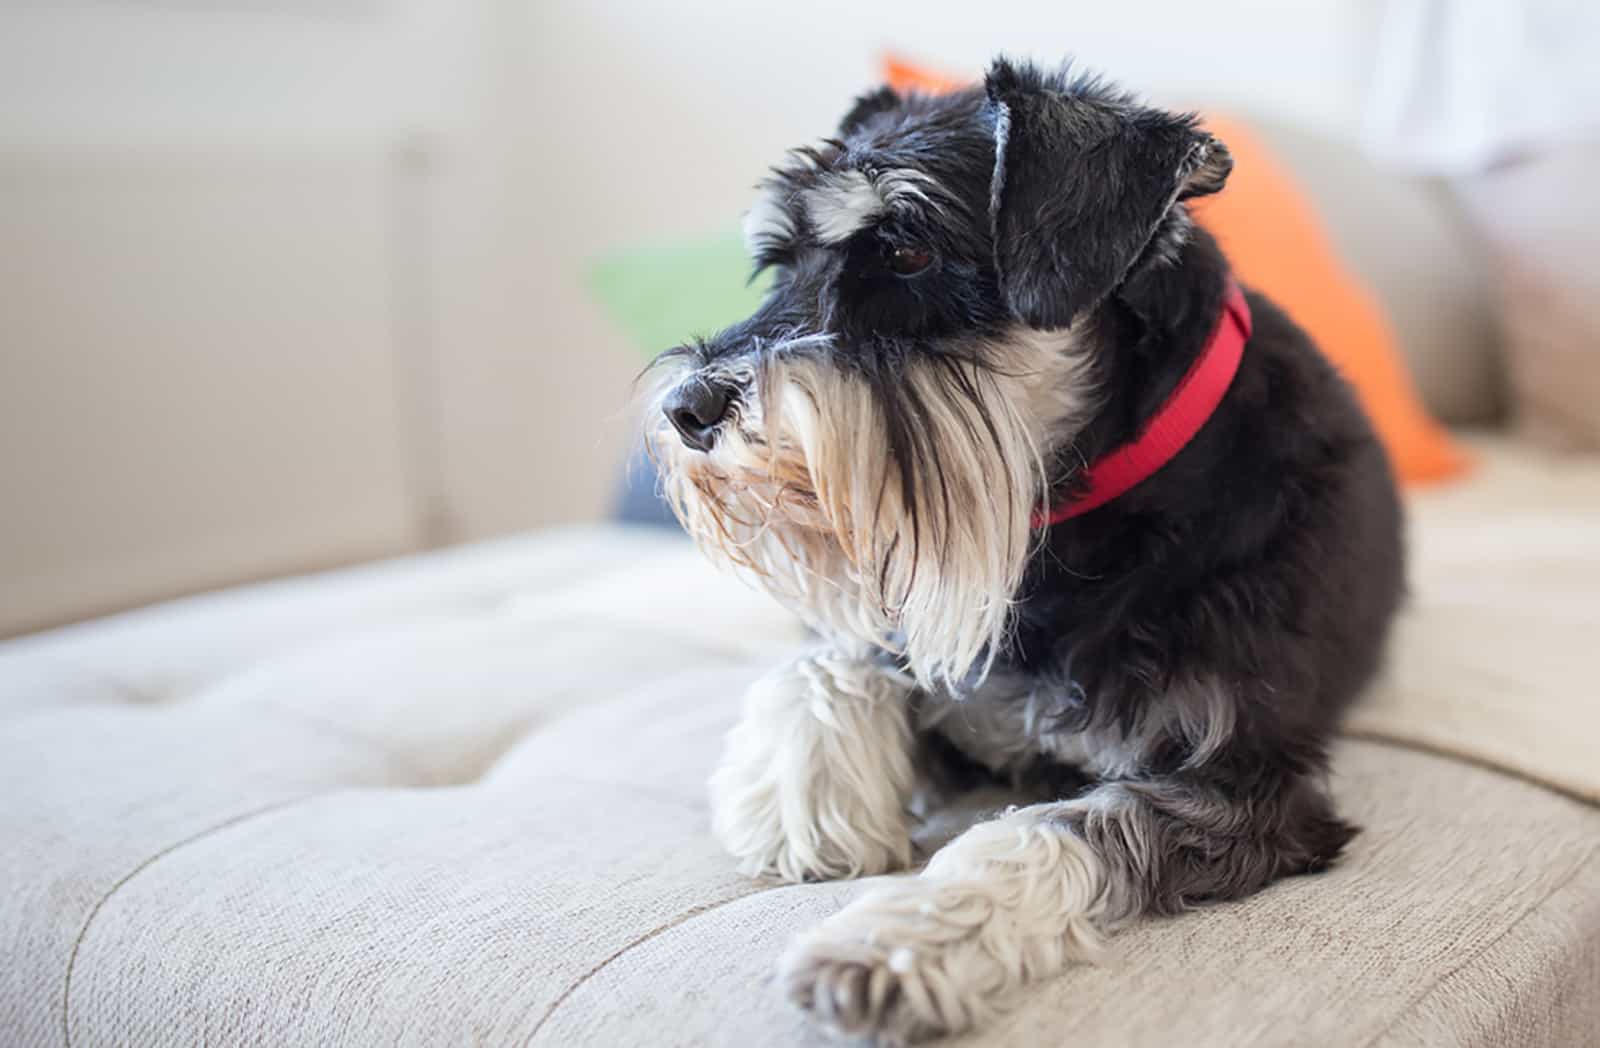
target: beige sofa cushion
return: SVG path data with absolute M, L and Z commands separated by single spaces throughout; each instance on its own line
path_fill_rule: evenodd
M 757 595 L 710 571 L 675 537 L 601 530 L 543 536 L 189 601 L 0 648 L 0 936 L 11 962 L 0 968 L 0 1027 L 9 1043 L 515 1043 L 610 1046 L 820 1044 L 768 983 L 773 960 L 788 938 L 863 890 L 860 883 L 781 887 L 742 879 L 709 837 L 703 783 L 744 685 L 801 639 L 792 623 Z M 1281 884 L 1249 901 L 1142 926 L 1121 937 L 1109 966 L 1078 969 L 1029 995 L 1012 1017 L 968 1044 L 1058 1043 L 1187 1044 L 1565 1044 L 1600 1024 L 1600 811 L 1529 782 L 1472 764 L 1372 740 L 1340 747 L 1334 784 L 1345 810 L 1366 829 L 1333 873 Z M 1419 505 L 1419 543 L 1448 549 Z
M 1503 441 L 1478 440 L 1474 446 L 1480 470 L 1471 483 L 1437 487 L 1413 494 L 1411 508 L 1412 590 L 1390 650 L 1387 673 L 1350 720 L 1350 731 L 1478 760 L 1600 804 L 1600 584 L 1600 458 L 1565 458 Z

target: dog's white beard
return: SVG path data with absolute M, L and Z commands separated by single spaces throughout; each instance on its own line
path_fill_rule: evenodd
M 918 685 L 955 687 L 985 674 L 1006 637 L 1012 604 L 1034 537 L 1030 516 L 1046 490 L 1042 453 L 1053 448 L 1083 415 L 1085 362 L 1071 333 L 1022 332 L 984 350 L 988 365 L 912 360 L 898 376 L 905 404 L 922 405 L 898 431 L 909 445 L 891 453 L 892 424 L 865 377 L 799 352 L 768 352 L 757 371 L 727 375 L 748 390 L 708 456 L 684 450 L 669 426 L 659 423 L 651 441 L 662 467 L 665 492 L 689 532 L 711 556 L 742 568 L 824 634 L 850 637 L 898 653 Z M 903 458 L 914 462 L 908 486 Z

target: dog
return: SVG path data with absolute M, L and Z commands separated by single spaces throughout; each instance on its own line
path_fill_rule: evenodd
M 1401 511 L 1389 462 L 1349 388 L 1281 309 L 1237 284 L 1215 240 L 1190 220 L 1189 202 L 1224 189 L 1231 155 L 1194 117 L 1150 108 L 1102 79 L 1000 58 L 977 87 L 938 97 L 878 90 L 857 99 L 832 138 L 793 151 L 762 185 L 744 224 L 749 252 L 774 281 L 755 315 L 713 336 L 666 351 L 647 371 L 647 440 L 678 518 L 707 554 L 756 580 L 804 618 L 821 642 L 753 685 L 710 784 L 714 833 L 748 873 L 796 881 L 876 875 L 912 865 L 913 804 L 950 784 L 993 779 L 1034 800 L 977 823 L 936 852 L 918 875 L 885 880 L 793 943 L 778 966 L 785 993 L 827 1029 L 899 1044 L 981 1027 L 1028 985 L 1095 957 L 1106 934 L 1132 920 L 1246 896 L 1282 877 L 1328 868 L 1356 831 L 1337 814 L 1326 787 L 1327 749 L 1342 712 L 1375 673 L 1402 590 Z

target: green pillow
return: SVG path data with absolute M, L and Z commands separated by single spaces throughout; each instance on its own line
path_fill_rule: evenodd
M 650 357 L 693 336 L 706 336 L 751 314 L 763 298 L 770 282 L 766 275 L 749 282 L 750 263 L 737 233 L 642 246 L 621 251 L 595 261 L 588 274 L 588 289 L 643 353 Z

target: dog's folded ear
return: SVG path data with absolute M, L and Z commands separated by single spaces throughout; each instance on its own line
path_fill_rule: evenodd
M 1115 289 L 1145 252 L 1179 202 L 1221 190 L 1233 163 L 1226 147 L 1197 126 L 1196 118 L 1146 107 L 1094 78 L 1042 73 L 1034 67 L 997 59 L 984 82 L 995 127 L 995 164 L 991 186 L 990 210 L 996 265 L 1003 294 L 1017 318 L 1038 329 L 1063 327 Z
M 840 123 L 838 130 L 839 137 L 843 138 L 848 136 L 873 116 L 900 106 L 901 98 L 889 85 L 883 85 L 872 91 L 858 96 Z

